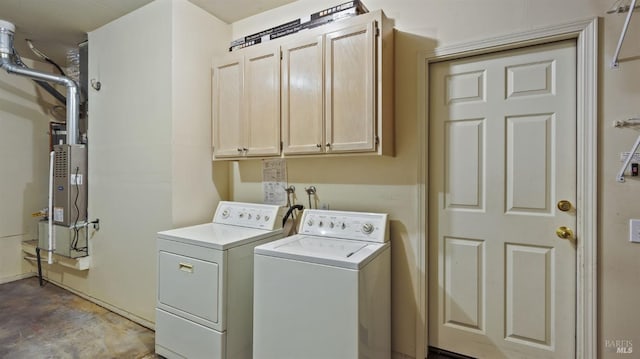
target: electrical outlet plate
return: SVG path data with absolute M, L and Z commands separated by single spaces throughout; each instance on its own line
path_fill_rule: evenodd
M 640 219 L 630 219 L 629 224 L 629 238 L 630 242 L 636 243 L 640 243 Z

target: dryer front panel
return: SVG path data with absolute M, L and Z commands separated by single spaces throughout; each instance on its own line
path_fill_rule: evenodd
M 164 279 L 159 285 L 159 301 L 164 304 L 209 321 L 215 323 L 219 321 L 218 315 L 219 307 L 218 302 L 219 288 L 217 280 L 220 268 L 217 263 L 161 251 L 159 255 L 159 276 Z

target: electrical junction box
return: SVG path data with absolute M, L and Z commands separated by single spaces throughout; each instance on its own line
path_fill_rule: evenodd
M 49 215 L 53 215 L 53 220 L 55 224 L 61 225 L 69 227 L 86 222 L 87 218 L 87 151 L 85 145 L 76 145 L 63 144 L 54 146 L 53 187 L 53 211 Z

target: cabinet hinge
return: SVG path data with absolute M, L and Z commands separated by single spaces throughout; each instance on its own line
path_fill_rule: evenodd
M 283 141 L 281 141 L 280 144 L 280 151 L 283 151 Z
M 375 138 L 375 144 L 376 146 L 379 145 L 379 136 L 376 135 Z
M 284 59 L 283 58 L 283 53 L 281 49 L 280 54 L 280 60 Z
M 378 22 L 376 20 L 375 25 L 375 35 L 376 37 L 380 36 L 380 30 L 378 26 Z

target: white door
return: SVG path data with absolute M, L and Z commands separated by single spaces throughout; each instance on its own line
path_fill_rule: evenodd
M 479 358 L 575 358 L 576 239 L 568 232 L 576 227 L 576 125 L 576 49 L 573 40 L 432 64 L 430 68 L 429 207 L 429 346 Z

